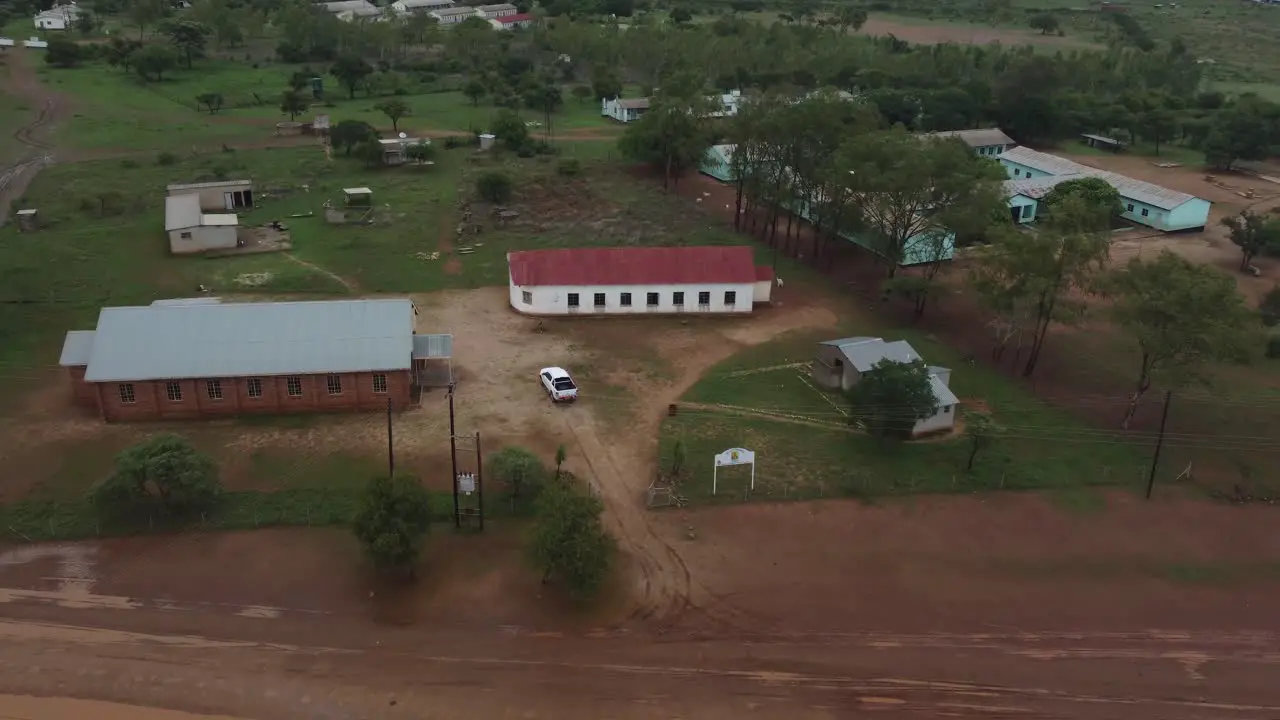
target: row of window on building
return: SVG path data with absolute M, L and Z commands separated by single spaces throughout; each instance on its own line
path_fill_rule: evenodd
M 214 379 L 204 381 L 207 397 L 211 400 L 224 400 L 223 380 Z M 133 383 L 119 383 L 118 388 L 120 401 L 125 404 L 136 404 L 136 391 Z M 177 381 L 167 381 L 166 386 L 166 398 L 172 402 L 181 402 L 184 398 L 182 384 Z M 248 398 L 262 398 L 264 393 L 262 378 L 249 378 L 245 381 Z M 286 381 L 287 394 L 291 397 L 299 397 L 303 395 L 301 376 L 287 376 Z M 341 395 L 343 391 L 342 377 L 338 375 L 328 375 L 326 379 L 326 387 L 328 394 L 332 396 Z M 375 394 L 387 394 L 387 375 L 375 373 L 372 377 L 372 389 Z
M 607 293 L 599 292 L 592 294 L 593 307 L 600 308 L 607 307 Z M 646 307 L 656 307 L 660 305 L 661 293 L 657 292 L 646 292 Z M 633 294 L 629 292 L 620 292 L 619 297 L 619 307 L 631 307 L 633 303 Z M 567 293 L 568 308 L 581 307 L 581 293 Z M 711 293 L 707 291 L 699 291 L 697 295 L 697 305 L 702 306 L 709 306 L 711 301 Z M 671 293 L 673 306 L 684 306 L 686 293 L 682 291 L 675 291 Z M 736 305 L 736 291 L 724 291 L 724 305 L 731 307 Z M 531 305 L 533 300 L 531 291 L 523 291 L 522 298 L 524 304 Z

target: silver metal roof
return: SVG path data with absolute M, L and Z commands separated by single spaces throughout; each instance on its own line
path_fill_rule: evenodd
M 221 303 L 221 298 L 217 297 L 206 296 L 206 297 L 185 298 L 163 299 L 157 300 L 152 303 L 152 306 L 170 306 L 193 305 L 218 304 Z
M 1015 147 L 1004 152 L 998 159 L 1002 161 L 1006 160 L 1052 174 L 1053 178 L 1036 178 L 1005 182 L 1005 189 L 1012 194 L 1019 194 L 1038 199 L 1056 184 L 1069 180 L 1090 177 L 1102 179 L 1115 188 L 1122 198 L 1132 200 L 1166 210 L 1171 210 L 1189 201 L 1197 199 L 1195 196 L 1116 173 L 1087 166 L 1062 158 L 1021 147 Z M 1039 195 L 1030 194 L 1039 191 Z
M 1055 175 L 1061 175 L 1076 174 L 1088 168 L 1071 160 L 1044 153 L 1022 146 L 1018 146 L 1007 150 L 996 158 L 1002 162 L 1013 162 L 1043 172 Z
M 987 128 L 985 129 L 975 129 L 937 132 L 929 133 L 930 136 L 940 138 L 955 138 L 961 140 L 972 148 L 1000 145 L 1013 145 L 1015 141 L 998 128 Z
M 59 362 L 63 366 L 83 366 L 88 364 L 96 333 L 92 331 L 71 331 L 66 334 Z
M 88 382 L 138 381 L 155 379 L 240 377 L 266 375 L 338 373 L 409 369 L 413 350 L 414 307 L 408 298 L 342 301 L 237 303 L 105 308 L 101 311 L 85 378 Z
M 418 359 L 436 359 L 451 358 L 453 349 L 453 336 L 449 334 L 429 334 L 425 335 L 413 335 L 413 358 Z
M 253 181 L 246 179 L 241 180 L 215 181 L 199 183 L 179 184 L 172 184 L 166 186 L 167 192 L 178 191 L 208 189 L 220 187 L 230 187 L 251 186 Z
M 930 384 L 934 395 L 940 407 L 959 405 L 959 399 L 942 380 L 937 374 L 930 374 Z
M 202 225 L 202 214 L 199 201 L 199 196 L 195 194 L 180 194 L 166 197 L 165 204 L 165 232 L 196 227 Z
M 887 342 L 880 338 L 861 337 L 847 339 L 847 341 L 831 341 L 822 344 L 835 344 L 853 367 L 860 372 L 866 372 L 872 369 L 876 363 L 886 359 L 901 363 L 917 361 L 922 359 L 907 341 Z
M 1008 180 L 1004 184 L 1004 188 L 1008 196 L 1020 195 L 1037 200 L 1041 199 L 1060 183 L 1073 179 L 1078 179 L 1080 175 L 1065 175 L 1061 176 L 1052 176 L 1029 179 Z

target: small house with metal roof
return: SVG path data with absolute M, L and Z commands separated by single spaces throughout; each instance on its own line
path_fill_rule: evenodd
M 1015 145 L 1015 141 L 998 128 L 986 128 L 949 131 L 944 131 L 929 133 L 924 136 L 942 139 L 957 139 L 963 142 L 981 156 L 996 157 Z
M 415 401 L 421 389 L 443 371 L 451 374 L 452 337 L 415 335 L 416 308 L 409 299 L 290 302 L 223 303 L 215 297 L 158 301 L 148 306 L 102 308 L 95 329 L 70 331 L 65 339 L 59 363 L 69 371 L 74 402 L 92 409 L 105 421 L 138 421 L 206 418 L 233 415 L 338 411 L 372 411 L 407 408 Z M 432 367 L 433 379 L 418 376 Z
M 189 254 L 237 247 L 239 219 L 237 215 L 228 213 L 204 213 L 201 209 L 198 196 L 194 194 L 182 194 L 165 197 L 165 230 L 168 236 L 170 249 L 173 254 Z
M 629 123 L 639 119 L 649 111 L 650 103 L 649 98 L 607 98 L 601 100 L 601 116 L 608 117 L 622 123 Z
M 1088 166 L 1066 159 L 1020 146 L 1007 150 L 997 158 L 1006 169 L 1010 180 L 1004 184 L 1012 221 L 1027 224 L 1035 219 L 1041 199 L 1062 182 L 1090 177 L 1102 179 L 1117 190 L 1123 207 L 1121 217 L 1136 223 L 1167 232 L 1202 230 L 1207 223 L 1211 205 L 1210 201 L 1134 178 Z
M 736 183 L 736 177 L 732 167 L 733 152 L 737 145 L 731 144 L 720 144 L 709 147 L 698 167 L 700 172 L 725 183 Z
M 880 362 L 910 363 L 924 360 L 906 340 L 889 341 L 876 337 L 858 336 L 819 342 L 811 368 L 811 376 L 816 384 L 828 390 L 849 391 Z M 913 437 L 951 431 L 954 427 L 956 410 L 960 400 L 949 387 L 951 369 L 943 367 L 928 366 L 930 385 L 938 408 L 931 417 L 917 421 L 912 432 Z

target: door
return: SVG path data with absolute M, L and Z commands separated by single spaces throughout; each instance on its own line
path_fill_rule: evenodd
M 1011 213 L 1012 221 L 1016 224 L 1020 222 L 1022 208 L 1019 206 L 1015 206 L 1010 209 Z
M 224 205 L 225 209 L 230 210 L 234 209 L 234 196 L 232 192 L 224 192 Z

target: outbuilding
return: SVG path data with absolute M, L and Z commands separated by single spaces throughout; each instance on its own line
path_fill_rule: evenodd
M 333 411 L 385 411 L 389 400 L 394 409 L 408 408 L 416 394 L 416 368 L 452 356 L 452 341 L 418 342 L 415 333 L 416 310 L 409 299 L 285 302 L 223 303 L 214 297 L 158 302 L 150 306 L 102 308 L 95 330 L 68 332 L 60 360 L 71 376 L 73 400 L 95 410 L 106 421 L 191 419 L 243 414 Z
M 1015 145 L 1015 141 L 998 128 L 984 128 L 950 131 L 944 131 L 929 133 L 925 136 L 943 139 L 957 139 L 965 143 L 979 156 L 994 157 L 1002 154 L 1007 150 Z
M 189 194 L 166 197 L 165 207 L 165 229 L 169 239 L 170 249 L 173 254 L 187 254 L 203 252 L 209 250 L 233 248 L 237 247 L 239 221 L 237 215 L 224 213 L 202 213 L 197 195 Z
M 709 314 L 750 313 L 756 303 L 769 303 L 774 279 L 771 268 L 754 264 L 754 249 L 744 246 L 713 246 L 705 247 L 630 247 L 555 249 L 512 252 L 508 254 L 510 302 L 515 311 L 530 315 L 704 313 Z
M 732 167 L 733 152 L 737 146 L 733 144 L 719 144 L 708 148 L 699 166 L 700 172 L 724 183 L 733 183 L 737 180 Z
M 829 390 L 848 391 L 867 373 L 873 371 L 876 364 L 886 360 L 897 363 L 909 363 L 923 360 L 908 342 L 903 340 L 889 342 L 877 337 L 849 337 L 819 343 L 812 365 L 811 376 L 816 384 Z M 912 432 L 913 438 L 954 429 L 955 413 L 959 400 L 949 388 L 951 370 L 944 367 L 928 366 L 930 386 L 937 404 L 937 411 L 930 417 L 917 421 Z
M 73 1 L 68 4 L 56 4 L 47 10 L 37 13 L 34 17 L 34 27 L 43 30 L 66 30 L 71 28 L 79 15 L 79 9 Z
M 454 0 L 398 0 L 390 5 L 395 11 L 401 14 L 406 14 L 412 12 L 427 12 L 440 9 L 452 7 L 455 5 Z
M 649 98 L 613 98 L 601 100 L 601 115 L 615 120 L 622 123 L 628 123 L 638 120 L 646 114 L 650 106 Z

